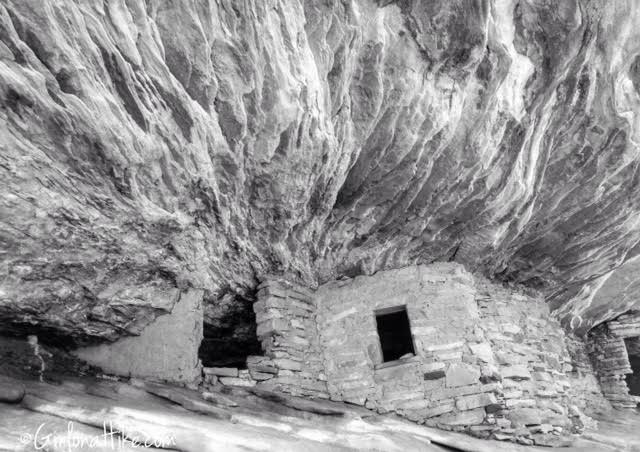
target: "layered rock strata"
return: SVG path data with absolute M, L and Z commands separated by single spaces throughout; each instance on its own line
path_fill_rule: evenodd
M 467 1 L 275 0 L 178 2 L 131 0 L 84 1 L 4 0 L 0 6 L 0 262 L 0 326 L 5 334 L 37 333 L 50 342 L 69 346 L 139 334 L 156 316 L 170 312 L 178 290 L 200 288 L 214 307 L 231 296 L 230 313 L 248 297 L 265 274 L 289 273 L 311 287 L 335 278 L 436 261 L 456 260 L 488 276 L 539 287 L 568 326 L 581 331 L 624 312 L 618 305 L 592 306 L 591 299 L 598 280 L 638 251 L 640 198 L 638 192 L 640 81 L 640 9 L 636 1 Z M 243 313 L 229 326 L 224 312 L 210 318 L 210 331 L 248 329 Z

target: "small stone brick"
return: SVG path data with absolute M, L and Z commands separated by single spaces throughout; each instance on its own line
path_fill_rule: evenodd
M 256 381 L 234 377 L 220 377 L 219 380 L 221 384 L 226 385 L 237 386 L 252 387 L 256 385 Z
M 446 365 L 445 363 L 439 362 L 434 362 L 430 363 L 427 363 L 422 365 L 422 370 L 425 372 L 430 372 L 438 370 L 442 370 L 445 369 Z
M 511 411 L 508 416 L 514 426 L 517 427 L 534 425 L 538 425 L 542 424 L 542 419 L 540 410 L 533 408 L 519 408 Z
M 289 326 L 288 322 L 284 319 L 270 319 L 257 325 L 256 336 L 261 337 L 276 332 L 289 330 Z
M 202 372 L 206 375 L 213 375 L 221 377 L 238 377 L 238 368 L 232 368 L 210 367 L 204 367 Z
M 461 397 L 456 399 L 456 408 L 461 411 L 469 410 L 482 407 L 493 404 L 497 403 L 496 397 L 491 393 L 483 393 L 479 394 L 471 395 Z
M 253 370 L 250 370 L 250 374 L 251 378 L 257 381 L 262 381 L 270 379 L 274 377 L 274 373 L 261 372 Z
M 275 366 L 281 369 L 295 370 L 298 371 L 302 370 L 302 365 L 299 361 L 295 361 L 290 359 L 282 358 L 278 358 L 273 360 Z
M 478 369 L 467 364 L 461 363 L 452 363 L 446 371 L 446 387 L 457 387 L 475 384 L 479 382 L 480 372 Z
M 443 370 L 437 370 L 433 371 L 424 373 L 424 380 L 435 380 L 440 379 L 445 377 L 445 371 Z
M 531 375 L 529 371 L 525 365 L 517 364 L 515 365 L 505 366 L 500 369 L 501 374 L 503 378 L 515 380 L 527 380 L 531 379 Z
M 438 424 L 451 425 L 449 426 L 464 425 L 479 425 L 484 421 L 485 415 L 485 411 L 483 408 L 455 413 L 449 413 L 431 419 Z
M 454 404 L 451 400 L 451 402 L 440 405 L 430 408 L 423 412 L 424 418 L 430 418 L 452 412 L 454 409 Z
M 288 290 L 280 284 L 271 282 L 273 283 L 265 285 L 259 289 L 257 294 L 257 298 L 260 299 L 266 298 L 272 296 L 282 298 L 287 298 Z

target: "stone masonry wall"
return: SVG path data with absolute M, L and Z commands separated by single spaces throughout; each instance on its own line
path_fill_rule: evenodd
M 510 422 L 507 432 L 520 435 L 532 440 L 537 444 L 555 444 L 555 437 L 545 434 L 551 429 L 556 432 L 580 432 L 590 420 L 581 413 L 588 406 L 605 404 L 592 369 L 583 361 L 577 364 L 567 345 L 569 341 L 576 357 L 584 347 L 578 338 L 567 336 L 559 323 L 551 316 L 544 300 L 540 297 L 495 284 L 483 278 L 476 277 L 476 297 L 481 319 L 480 328 L 492 347 L 494 358 L 489 364 L 493 369 L 494 374 L 501 382 L 502 391 L 498 398 L 500 409 L 493 413 L 498 424 Z M 586 392 L 572 391 L 574 383 L 579 384 Z M 524 431 L 528 426 L 529 434 Z
M 635 409 L 637 405 L 635 398 L 630 395 L 626 380 L 626 374 L 633 373 L 629 360 L 625 339 L 640 336 L 640 312 L 635 311 L 628 313 L 595 328 L 588 334 L 589 353 L 593 364 L 597 372 L 603 394 L 616 409 Z
M 585 418 L 571 402 L 567 372 L 572 371 L 571 360 L 563 340 L 563 332 L 559 324 L 551 319 L 543 301 L 493 284 L 480 278 L 476 280 L 458 264 L 440 263 L 435 265 L 410 267 L 326 284 L 316 291 L 317 318 L 329 394 L 332 399 L 356 403 L 381 412 L 393 411 L 415 421 L 452 430 L 469 432 L 477 436 L 511 440 L 526 444 L 542 444 L 557 445 L 564 442 L 565 434 L 581 430 Z M 392 363 L 382 363 L 374 310 L 406 305 L 417 356 Z
M 417 422 L 450 430 L 467 432 L 476 436 L 532 444 L 559 446 L 567 442 L 570 433 L 579 433 L 590 420 L 581 410 L 609 406 L 602 396 L 583 342 L 578 338 L 567 335 L 550 315 L 542 298 L 498 285 L 469 273 L 459 264 L 439 263 L 426 266 L 416 266 L 331 282 L 320 287 L 315 293 L 279 279 L 267 279 L 260 285 L 254 309 L 264 356 L 249 356 L 246 369 L 205 368 L 205 382 L 260 387 L 302 396 L 320 397 L 357 404 L 382 413 L 393 412 Z M 376 310 L 399 307 L 406 308 L 416 355 L 384 363 L 376 323 Z
M 568 333 L 565 337 L 565 343 L 571 358 L 572 369 L 566 373 L 570 383 L 568 390 L 568 394 L 570 399 L 580 410 L 589 415 L 601 414 L 612 409 L 611 403 L 603 396 L 598 377 L 590 359 L 587 345 L 583 339 Z
M 465 341 L 473 336 L 478 315 L 473 296 L 473 279 L 457 265 L 442 264 L 435 266 L 411 267 L 379 273 L 371 277 L 361 276 L 351 280 L 333 282 L 320 287 L 316 294 L 319 330 L 323 348 L 329 393 L 332 399 L 346 401 L 385 411 L 397 411 L 415 421 L 456 411 L 453 395 L 461 396 L 469 390 L 459 389 L 472 384 L 479 385 L 480 370 L 464 363 Z M 417 356 L 390 367 L 383 366 L 374 310 L 406 305 Z M 481 422 L 483 417 L 478 409 L 467 414 L 468 423 Z M 459 422 L 450 416 L 452 423 Z M 489 395 L 486 402 L 493 401 Z
M 308 289 L 277 279 L 267 279 L 260 284 L 254 308 L 257 325 L 257 336 L 261 342 L 264 353 L 263 357 L 252 356 L 247 359 L 247 365 L 250 377 L 258 381 L 257 385 L 266 389 L 274 389 L 297 395 L 327 398 L 328 394 L 317 327 L 315 301 L 312 294 Z

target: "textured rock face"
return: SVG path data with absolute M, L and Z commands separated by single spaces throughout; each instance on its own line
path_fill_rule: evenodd
M 50 339 L 80 343 L 138 333 L 156 316 L 173 308 L 180 288 L 202 288 L 213 306 L 224 297 L 249 296 L 261 274 L 286 272 L 312 285 L 336 277 L 440 260 L 455 260 L 490 276 L 543 288 L 552 304 L 573 327 L 583 330 L 603 318 L 603 310 L 590 311 L 588 284 L 623 262 L 639 238 L 638 158 L 640 91 L 640 10 L 636 2 L 464 1 L 200 1 L 111 0 L 103 1 L 3 0 L 0 4 L 0 181 L 0 232 L 1 250 L 0 323 L 5 333 L 37 329 Z M 228 313 L 204 309 L 211 333 L 228 327 Z M 238 307 L 237 318 L 244 319 L 248 310 Z
M 593 285 L 595 289 L 593 297 L 587 297 L 582 301 L 588 303 L 588 307 L 585 312 L 586 316 L 608 319 L 612 319 L 627 311 L 640 310 L 640 280 L 637 275 L 640 275 L 640 257 L 636 256 L 611 272 L 597 279 Z

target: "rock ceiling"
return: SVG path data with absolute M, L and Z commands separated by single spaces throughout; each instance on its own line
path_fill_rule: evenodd
M 0 175 L 2 194 L 0 201 L 0 322 L 6 333 L 34 327 L 52 337 L 80 342 L 135 333 L 174 303 L 181 287 L 205 288 L 213 318 L 250 295 L 261 275 L 284 272 L 309 284 L 418 263 L 454 260 L 493 278 L 542 290 L 567 325 L 583 331 L 629 304 L 592 304 L 594 290 L 612 270 L 634 255 L 633 248 L 640 239 L 640 153 L 640 5 L 634 1 L 485 1 L 259 0 L 236 1 L 102 0 L 1 0 L 0 5 Z

